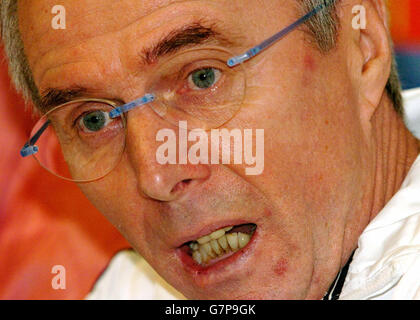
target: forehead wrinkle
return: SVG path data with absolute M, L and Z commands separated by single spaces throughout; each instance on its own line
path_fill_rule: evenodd
M 41 12 L 40 19 L 33 21 L 35 16 L 39 13 L 32 10 L 30 17 L 19 15 L 19 25 L 25 45 L 25 50 L 33 52 L 32 48 L 36 48 L 38 52 L 33 58 L 29 60 L 29 64 L 33 70 L 36 69 L 38 62 L 48 55 L 49 52 L 54 51 L 58 48 L 71 48 L 87 42 L 92 39 L 103 36 L 121 32 L 133 25 L 144 22 L 146 29 L 159 27 L 166 24 L 164 19 L 151 19 L 155 21 L 149 22 L 149 18 L 153 16 L 160 11 L 173 6 L 169 11 L 179 11 L 178 4 L 183 6 L 181 11 L 188 8 L 187 4 L 194 4 L 202 0 L 161 0 L 157 1 L 145 1 L 144 3 L 153 3 L 147 7 L 142 3 L 143 11 L 141 15 L 135 14 L 125 14 L 131 18 L 122 20 L 120 16 L 116 17 L 112 11 L 111 18 L 96 16 L 102 12 L 104 16 L 110 10 L 95 7 L 84 15 L 73 7 L 66 10 L 66 19 L 67 29 L 60 31 L 55 30 L 51 33 L 51 14 L 48 10 L 44 8 L 48 15 L 45 20 L 45 14 Z M 89 25 L 91 21 L 96 21 L 98 20 L 116 21 L 120 23 L 113 27 L 105 28 L 106 24 L 102 23 L 99 25 L 101 29 L 93 27 L 92 32 L 73 27 L 79 25 Z M 73 46 L 68 39 L 77 33 L 77 42 Z M 47 45 L 51 40 L 54 44 L 53 49 Z M 34 30 L 33 26 L 36 21 L 36 27 L 40 27 L 39 31 Z M 137 8 L 133 8 L 128 12 L 138 12 Z M 103 30 L 103 33 L 97 34 L 98 30 Z M 59 37 L 55 36 L 60 33 Z M 65 2 L 62 3 L 66 7 Z M 30 6 L 29 2 L 26 6 Z M 36 37 L 36 41 L 32 40 Z M 24 23 L 29 20 L 29 23 Z M 80 19 L 81 14 L 83 18 Z M 33 41 L 26 41 L 29 39 Z
M 156 37 L 152 33 L 160 34 L 155 29 L 164 29 L 167 24 L 161 21 L 175 21 L 177 17 L 183 16 L 190 17 L 190 20 L 194 20 L 205 21 L 210 15 L 215 21 L 217 15 L 221 8 L 218 5 L 214 6 L 215 2 L 211 1 L 212 4 L 204 14 L 201 7 L 198 8 L 189 4 L 200 2 L 196 0 L 192 1 L 172 1 L 168 4 L 166 9 L 161 7 L 157 10 L 153 11 L 147 16 L 143 16 L 138 20 L 122 26 L 122 29 L 113 30 L 108 33 L 94 36 L 94 38 L 107 37 L 115 33 L 119 33 L 123 36 L 125 34 L 130 34 L 135 37 L 128 38 L 124 40 L 132 40 L 143 36 L 147 42 L 153 42 Z M 67 43 L 64 45 L 60 45 L 60 42 L 55 42 L 54 48 L 51 48 L 33 63 L 33 70 L 35 79 L 42 79 L 47 69 L 51 68 L 58 65 L 70 62 L 76 55 L 69 54 L 69 50 L 80 48 L 82 49 L 87 47 L 85 44 L 93 37 L 82 39 L 78 38 L 77 44 Z M 142 32 L 134 29 L 130 32 L 129 27 L 138 23 L 142 23 Z M 225 28 L 225 30 L 229 30 L 229 35 L 238 34 L 238 31 L 233 28 Z M 43 66 L 42 74 L 37 74 L 40 68 L 39 65 Z M 228 22 L 223 21 L 222 24 L 227 24 Z M 209 15 L 209 11 L 215 14 Z M 172 5 L 176 6 L 168 9 Z M 164 14 L 164 19 L 161 18 Z
M 84 21 L 78 21 L 86 25 L 91 21 L 106 20 L 108 21 L 113 20 L 124 24 L 118 25 L 118 29 L 123 29 L 143 18 L 148 16 L 154 12 L 176 3 L 200 1 L 201 0 L 157 0 L 153 1 L 141 1 L 143 14 L 141 16 L 137 15 L 129 15 L 130 12 L 139 12 L 138 8 L 132 8 L 126 12 L 125 17 L 131 17 L 123 20 L 121 16 L 114 15 L 114 11 L 111 11 L 111 17 L 98 17 L 102 12 L 104 16 L 109 10 L 109 4 L 105 6 L 99 1 L 96 6 L 89 6 L 85 5 L 81 7 L 73 7 L 65 1 L 61 3 L 66 9 L 66 19 L 67 23 L 66 34 L 71 33 L 74 28 L 70 28 L 75 21 L 71 20 L 75 17 L 79 19 L 82 15 Z M 39 10 L 35 12 L 36 8 L 30 3 L 34 0 L 22 0 L 18 2 L 18 12 L 22 12 L 21 7 L 30 8 L 30 17 L 19 15 L 19 27 L 24 30 L 23 35 L 28 34 L 32 40 L 35 36 L 38 40 L 25 46 L 28 50 L 34 47 L 38 47 L 41 45 L 40 40 L 45 38 L 51 31 L 51 19 L 54 15 L 50 12 L 53 5 L 57 4 L 51 0 L 49 1 L 43 1 L 44 6 L 39 6 Z M 40 29 L 37 33 L 33 26 L 33 22 L 42 22 L 37 24 Z M 120 6 L 126 1 L 119 1 L 110 4 Z M 66 42 L 65 38 L 61 37 L 57 40 L 63 41 L 56 44 L 60 45 Z M 25 26 L 22 22 L 29 21 L 29 24 Z M 104 23 L 99 25 L 104 28 Z M 92 4 L 95 1 L 88 1 Z M 146 6 L 147 3 L 152 5 Z M 80 8 L 84 8 L 83 12 Z

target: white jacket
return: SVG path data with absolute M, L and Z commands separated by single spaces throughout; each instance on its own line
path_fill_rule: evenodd
M 358 248 L 355 253 L 348 272 L 341 294 L 339 299 L 420 299 L 420 155 L 411 168 L 400 189 L 380 212 L 369 224 L 360 237 L 358 243 Z M 405 120 L 407 127 L 420 139 L 420 89 L 407 91 L 404 96 L 405 100 Z
M 341 294 L 339 299 L 420 299 L 420 155 L 412 167 L 401 188 L 384 208 L 378 216 L 374 218 L 361 235 L 358 242 L 358 248 L 355 253 L 348 272 Z
M 358 247 L 351 262 L 341 294 L 339 299 L 420 299 L 420 155 L 405 179 L 401 188 L 377 216 L 370 223 L 359 238 Z M 117 254 L 112 260 L 108 268 L 95 285 L 94 290 L 85 298 L 90 299 L 185 299 L 182 295 L 166 283 L 147 263 L 142 257 L 132 251 L 125 250 Z M 407 127 L 420 139 L 420 89 L 404 92 L 405 106 L 405 120 Z

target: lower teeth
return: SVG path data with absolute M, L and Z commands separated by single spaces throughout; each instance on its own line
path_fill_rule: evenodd
M 235 232 L 231 233 L 225 234 L 216 239 L 213 239 L 205 243 L 201 244 L 196 242 L 192 242 L 188 245 L 192 251 L 192 259 L 199 264 L 206 264 L 211 260 L 216 259 L 226 254 L 237 251 L 241 249 L 247 245 L 251 237 L 249 234 L 240 232 Z

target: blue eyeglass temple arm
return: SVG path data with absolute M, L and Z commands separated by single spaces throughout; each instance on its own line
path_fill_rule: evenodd
M 116 108 L 109 113 L 110 118 L 114 119 L 115 118 L 122 115 L 123 114 L 136 107 L 147 104 L 155 100 L 155 96 L 154 95 L 149 93 L 150 94 L 146 94 L 142 97 L 133 101 Z
M 325 0 L 323 4 L 321 4 L 316 7 L 311 11 L 293 23 L 274 35 L 264 41 L 258 45 L 252 48 L 243 54 L 230 58 L 227 62 L 228 67 L 233 67 L 250 59 L 269 47 L 300 25 L 304 23 L 323 9 L 328 7 L 337 0 Z
M 20 153 L 22 157 L 25 157 L 30 155 L 35 154 L 38 152 L 38 147 L 34 145 L 45 130 L 46 130 L 50 123 L 48 119 L 37 132 L 29 139 L 21 150 Z

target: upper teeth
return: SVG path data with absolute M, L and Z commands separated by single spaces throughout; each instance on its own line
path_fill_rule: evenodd
M 217 239 L 223 236 L 225 233 L 226 232 L 232 229 L 232 227 L 227 227 L 217 230 L 210 234 L 197 239 L 197 242 L 200 244 L 204 244 L 214 239 Z
M 239 233 L 231 233 L 226 235 L 226 232 L 231 230 L 233 227 L 225 227 L 214 232 L 208 235 L 202 237 L 196 240 L 196 242 L 191 242 L 189 245 L 192 251 L 193 251 L 192 256 L 195 261 L 200 264 L 206 263 L 210 260 L 218 257 L 228 252 L 233 251 L 233 252 L 246 246 L 249 241 L 251 236 L 245 233 L 237 232 Z

